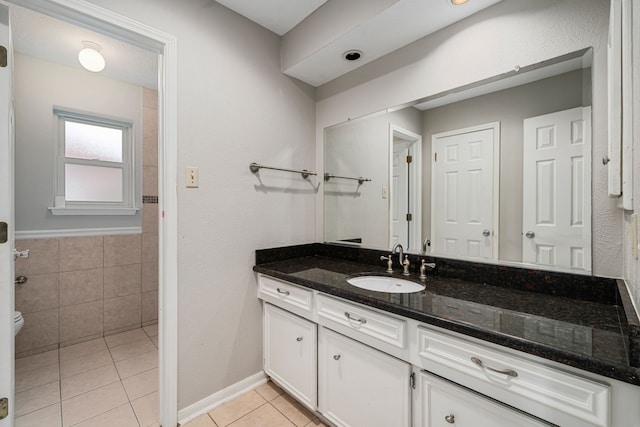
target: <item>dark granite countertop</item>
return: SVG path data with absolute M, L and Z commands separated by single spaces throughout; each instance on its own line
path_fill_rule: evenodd
M 385 272 L 386 264 L 379 261 L 378 251 L 337 247 L 341 258 L 333 257 L 337 249 L 331 245 L 312 244 L 256 251 L 255 271 L 325 293 L 463 334 L 635 385 L 640 385 L 640 372 L 635 341 L 640 330 L 635 313 L 627 313 L 631 308 L 625 299 L 629 297 L 616 280 L 545 272 L 539 280 L 526 279 L 517 275 L 538 276 L 540 271 L 496 266 L 466 262 L 426 258 L 440 265 L 423 283 L 427 286 L 424 291 L 407 294 L 393 294 L 364 290 L 348 284 L 346 279 L 352 275 L 370 274 L 391 276 Z M 480 280 L 503 275 L 511 280 L 493 283 L 489 280 L 469 281 L 470 269 Z M 561 287 L 566 281 L 574 291 L 584 287 L 590 290 L 586 299 Z M 393 276 L 421 283 L 415 270 L 410 277 L 402 276 L 397 266 Z M 414 270 L 419 264 L 419 257 L 411 255 Z

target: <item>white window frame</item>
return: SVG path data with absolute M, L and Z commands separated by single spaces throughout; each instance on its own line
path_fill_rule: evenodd
M 77 111 L 58 107 L 54 107 L 53 111 L 57 125 L 56 175 L 54 179 L 55 188 L 54 199 L 54 206 L 48 208 L 53 215 L 134 215 L 139 210 L 136 206 L 135 193 L 134 151 L 134 142 L 133 121 Z M 65 167 L 68 164 L 109 167 L 114 167 L 122 169 L 123 183 L 123 202 L 89 201 L 67 201 L 65 195 Z M 123 131 L 123 155 L 122 162 L 115 162 L 69 158 L 65 157 L 65 125 L 67 121 L 114 128 Z

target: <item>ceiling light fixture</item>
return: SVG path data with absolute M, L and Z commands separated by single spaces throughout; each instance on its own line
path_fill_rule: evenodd
M 83 49 L 79 51 L 78 58 L 79 62 L 83 67 L 89 71 L 94 72 L 98 72 L 102 71 L 105 67 L 105 60 L 101 53 L 101 46 L 93 42 L 87 41 L 83 41 Z
M 343 58 L 348 61 L 355 61 L 359 59 L 363 56 L 363 52 L 358 50 L 349 50 L 343 54 Z
M 468 0 L 451 0 L 451 3 L 454 5 L 461 5 L 467 3 Z

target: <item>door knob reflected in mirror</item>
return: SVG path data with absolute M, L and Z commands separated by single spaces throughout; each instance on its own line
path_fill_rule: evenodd
M 13 251 L 14 261 L 18 259 L 19 258 L 24 258 L 22 259 L 29 258 L 30 249 L 20 251 L 14 249 Z
M 525 236 L 530 239 L 535 237 L 535 233 L 531 231 L 529 231 L 525 233 Z
M 490 230 L 486 229 L 484 231 L 483 229 L 483 233 L 482 231 L 483 236 L 487 237 L 491 235 L 491 234 Z

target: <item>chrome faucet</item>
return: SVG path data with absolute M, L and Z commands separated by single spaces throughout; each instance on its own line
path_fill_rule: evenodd
M 427 253 L 427 248 L 430 248 L 431 244 L 431 242 L 429 238 L 425 238 L 422 245 L 422 253 L 425 254 Z
M 401 264 L 402 266 L 404 256 L 404 252 L 403 247 L 400 243 L 396 243 L 392 248 L 392 253 L 395 254 L 396 252 L 399 253 L 399 264 Z

